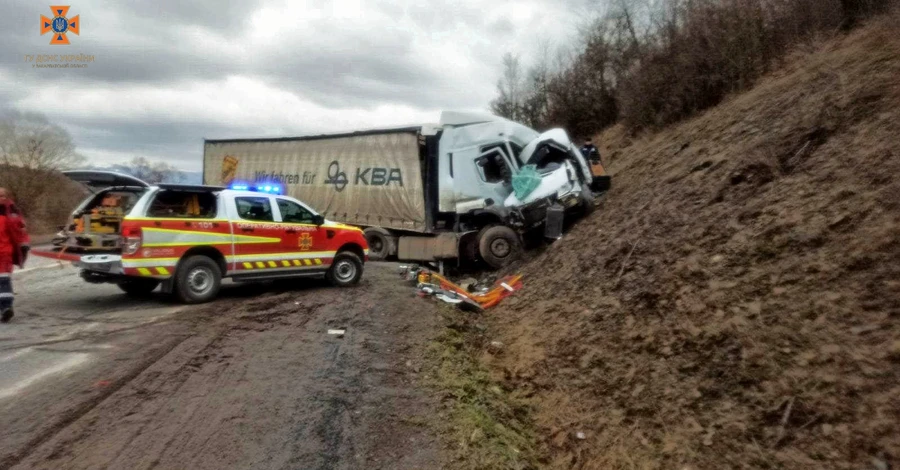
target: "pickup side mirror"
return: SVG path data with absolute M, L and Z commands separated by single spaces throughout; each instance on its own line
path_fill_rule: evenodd
M 325 217 L 319 214 L 315 214 L 314 216 L 313 214 L 313 223 L 318 226 L 324 225 L 325 221 Z

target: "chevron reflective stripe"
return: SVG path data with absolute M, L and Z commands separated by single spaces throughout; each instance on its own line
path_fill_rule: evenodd
M 171 275 L 171 271 L 166 267 L 162 267 L 146 268 L 142 267 L 137 269 L 138 273 L 143 276 L 157 276 L 155 275 L 167 276 Z
M 289 269 L 313 267 L 319 267 L 325 264 L 325 260 L 331 257 L 324 257 L 322 258 L 312 258 L 296 259 L 272 261 L 245 261 L 236 263 L 239 269 L 250 270 L 279 269 Z
M 164 266 L 169 268 L 173 268 L 179 260 L 179 258 L 139 258 L 137 259 L 122 259 L 122 266 L 125 268 L 130 268 L 153 267 Z
M 281 238 L 244 235 L 235 234 L 180 230 L 147 227 L 142 228 L 143 238 L 142 247 L 161 247 L 186 245 L 239 244 L 281 243 Z

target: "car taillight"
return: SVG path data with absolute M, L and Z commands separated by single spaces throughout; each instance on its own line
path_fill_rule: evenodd
M 125 230 L 123 242 L 123 254 L 130 255 L 137 253 L 141 246 L 142 242 L 142 231 L 140 227 L 130 227 Z

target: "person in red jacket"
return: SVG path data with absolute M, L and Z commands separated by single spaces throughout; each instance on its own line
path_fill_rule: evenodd
M 15 266 L 23 267 L 29 251 L 29 239 L 25 227 L 24 219 L 5 188 L 0 188 L 0 322 L 7 323 L 13 316 L 13 295 L 11 274 Z

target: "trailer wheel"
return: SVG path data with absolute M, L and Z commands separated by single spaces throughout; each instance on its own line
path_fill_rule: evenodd
M 201 255 L 193 255 L 181 262 L 175 276 L 175 287 L 174 292 L 177 298 L 184 303 L 193 304 L 208 302 L 216 296 L 220 288 L 222 275 L 218 264 L 209 257 Z
M 363 263 L 357 255 L 349 251 L 342 251 L 335 256 L 331 266 L 326 273 L 327 280 L 333 285 L 337 287 L 348 287 L 358 284 L 363 274 Z
M 160 282 L 159 280 L 151 278 L 133 278 L 117 283 L 118 287 L 129 296 L 134 297 L 144 297 L 148 295 L 159 286 Z
M 375 261 L 384 260 L 388 258 L 391 254 L 396 252 L 396 238 L 388 231 L 379 227 L 369 227 L 364 230 L 364 234 L 369 248 L 369 259 Z
M 521 255 L 522 247 L 521 241 L 517 233 L 507 226 L 499 225 L 485 227 L 478 235 L 479 245 L 479 253 L 488 265 L 495 269 L 499 269 L 509 264 Z

